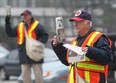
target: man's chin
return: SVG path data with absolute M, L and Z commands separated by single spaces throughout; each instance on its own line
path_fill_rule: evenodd
M 76 29 L 76 33 L 79 33 L 81 31 L 77 30 Z

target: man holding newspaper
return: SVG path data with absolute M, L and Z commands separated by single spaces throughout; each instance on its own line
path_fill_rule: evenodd
M 112 59 L 111 47 L 112 43 L 110 39 L 105 35 L 104 34 L 93 29 L 92 24 L 92 18 L 91 14 L 90 14 L 86 11 L 82 10 L 78 10 L 75 14 L 75 16 L 68 21 L 73 22 L 74 28 L 75 26 L 75 30 L 78 34 L 77 37 L 74 38 L 70 44 L 71 45 L 67 44 L 63 45 L 63 43 L 59 41 L 57 36 L 54 36 L 52 43 L 53 49 L 62 63 L 68 66 L 69 66 L 69 70 L 68 79 L 67 83 L 106 83 L 107 81 L 108 68 L 108 64 Z M 81 56 L 81 58 L 79 57 L 77 56 Z M 74 59 L 77 58 L 79 59 Z

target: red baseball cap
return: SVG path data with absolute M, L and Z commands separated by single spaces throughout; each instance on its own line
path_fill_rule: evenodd
M 86 11 L 82 10 L 78 10 L 78 12 L 77 10 L 74 17 L 69 19 L 70 22 L 74 21 L 78 21 L 87 20 L 92 21 L 92 18 L 90 14 Z
M 32 15 L 31 11 L 27 10 L 25 10 L 21 13 L 21 17 L 23 15 L 28 15 L 26 14 L 31 15 Z

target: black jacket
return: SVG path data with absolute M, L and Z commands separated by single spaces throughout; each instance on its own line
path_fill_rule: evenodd
M 25 40 L 24 43 L 20 45 L 18 45 L 19 57 L 21 65 L 22 64 L 30 64 L 39 63 L 43 63 L 43 59 L 40 59 L 42 60 L 35 62 L 37 61 L 34 61 L 27 56 L 26 53 L 25 44 Z M 39 23 L 36 28 L 35 31 L 37 37 L 37 41 L 38 40 L 43 43 L 46 43 L 48 39 L 48 34 L 43 26 Z M 11 26 L 10 22 L 6 22 L 5 24 L 5 28 L 6 34 L 10 37 L 17 37 L 17 25 L 15 28 L 11 28 Z M 28 25 L 26 23 L 25 25 L 26 29 L 28 29 Z M 32 19 L 30 24 L 35 20 L 33 19 Z
M 109 63 L 112 59 L 112 53 L 111 49 L 109 45 L 109 43 L 105 35 L 102 35 L 94 45 L 93 47 L 89 46 L 88 47 L 88 51 L 86 55 L 88 57 L 91 59 L 95 60 L 97 64 L 98 63 L 102 65 L 105 65 Z M 58 44 L 55 46 L 54 47 L 52 43 L 52 45 L 53 49 L 57 55 L 59 59 L 60 59 L 62 63 L 68 66 L 69 65 L 66 59 L 66 53 L 67 49 L 61 45 L 63 45 L 63 43 L 60 43 Z M 82 37 L 79 35 L 78 36 L 77 39 L 78 37 L 78 45 L 81 46 L 86 38 L 93 30 L 93 28 L 92 28 L 88 31 L 89 32 Z M 105 78 L 103 73 L 100 73 L 100 78 L 101 78 L 99 83 L 105 83 Z

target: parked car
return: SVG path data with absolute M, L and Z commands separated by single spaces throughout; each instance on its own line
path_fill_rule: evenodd
M 2 46 L 0 46 L 0 65 L 5 64 L 4 63 L 4 58 L 8 55 L 9 51 L 10 50 L 8 50 Z M 0 71 L 3 71 L 2 67 L 0 66 Z M 0 72 L 1 75 L 2 75 L 4 74 Z M 3 59 L 3 60 L 2 61 L 2 59 Z M 0 77 L 1 79 L 1 76 Z
M 44 64 L 43 67 L 43 73 L 44 71 L 43 77 L 44 83 L 66 83 L 68 74 L 68 66 L 66 66 L 59 61 L 55 62 L 53 62 Z M 49 67 L 49 68 L 48 69 L 48 67 Z
M 66 83 L 68 74 L 68 67 L 64 65 L 59 61 L 53 61 L 55 62 L 44 63 L 43 66 L 43 79 L 44 83 Z M 18 83 L 23 83 L 22 73 L 18 78 Z M 35 80 L 33 70 L 32 71 L 31 77 L 32 83 L 35 83 Z
M 2 46 L 0 46 L 0 58 L 2 58 L 6 56 L 9 52 L 9 50 L 8 50 Z
M 8 54 L 8 55 L 0 59 L 0 64 L 1 62 L 0 67 L 0 79 L 3 80 L 8 80 L 10 76 L 16 76 L 20 75 L 21 70 L 19 62 L 19 57 L 17 49 L 16 49 L 12 51 Z
M 9 76 L 19 76 L 21 72 L 21 67 L 19 63 L 19 57 L 18 50 L 16 49 L 14 50 L 9 53 L 9 54 L 2 58 L 0 58 L 0 79 L 3 80 L 7 80 L 11 77 Z M 49 62 L 53 61 L 57 61 L 58 59 L 53 50 L 49 48 L 45 48 L 44 52 L 45 50 L 45 56 L 44 61 L 49 63 Z

